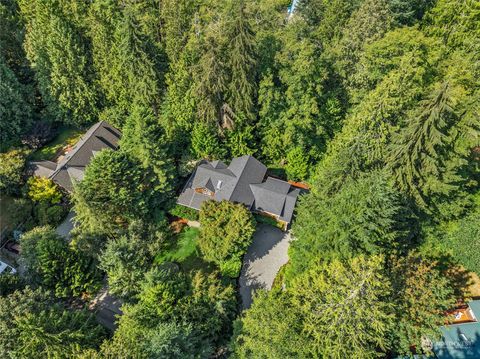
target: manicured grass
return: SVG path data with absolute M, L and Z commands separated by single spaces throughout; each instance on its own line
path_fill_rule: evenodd
M 14 226 L 15 224 L 14 213 L 15 212 L 10 209 L 14 206 L 14 200 L 13 198 L 9 196 L 1 195 L 0 198 L 0 231 L 4 229 L 5 228 L 10 228 Z
M 171 241 L 171 246 L 157 255 L 155 259 L 155 263 L 160 264 L 166 262 L 174 262 L 179 264 L 183 270 L 187 271 L 198 270 L 202 270 L 208 273 L 212 272 L 214 270 L 214 266 L 204 261 L 197 246 L 197 240 L 199 233 L 199 228 L 186 227 Z
M 31 221 L 31 216 L 32 210 L 31 203 L 27 200 L 19 198 L 12 197 L 2 194 L 0 197 L 0 231 L 7 230 L 7 232 L 13 230 L 19 225 L 23 223 L 24 224 Z
M 49 160 L 54 160 L 57 154 L 63 149 L 67 147 L 72 146 L 78 141 L 84 132 L 84 131 L 71 127 L 65 127 L 60 128 L 59 133 L 52 141 L 32 154 L 29 158 L 34 161 Z
M 197 239 L 199 231 L 197 228 L 185 227 L 179 234 L 176 239 L 173 240 L 170 248 L 156 256 L 155 260 L 158 264 L 167 261 L 175 262 L 180 263 L 185 262 L 189 257 L 197 254 Z

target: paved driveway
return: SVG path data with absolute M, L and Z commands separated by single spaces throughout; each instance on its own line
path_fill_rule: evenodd
M 274 280 L 279 269 L 288 262 L 288 248 L 291 237 L 289 233 L 286 233 L 277 228 L 260 223 L 254 236 L 253 242 L 245 255 L 239 282 L 243 310 L 251 307 L 253 291 L 260 288 L 267 289 L 271 289 Z

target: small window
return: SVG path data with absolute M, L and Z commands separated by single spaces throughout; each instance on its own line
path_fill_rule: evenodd
M 216 188 L 219 189 L 220 189 L 222 185 L 222 181 L 220 179 L 217 183 L 217 184 Z

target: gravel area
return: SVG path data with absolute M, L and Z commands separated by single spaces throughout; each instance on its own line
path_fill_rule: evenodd
M 244 257 L 243 265 L 239 281 L 239 288 L 242 301 L 242 309 L 248 309 L 251 305 L 254 291 L 260 288 L 270 290 L 277 273 L 282 266 L 288 262 L 288 248 L 291 237 L 289 232 L 284 232 L 277 228 L 264 224 L 259 224 L 252 243 Z

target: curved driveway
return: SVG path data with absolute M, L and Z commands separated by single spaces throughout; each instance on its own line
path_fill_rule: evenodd
M 276 275 L 281 266 L 288 262 L 288 248 L 291 237 L 289 233 L 284 232 L 277 228 L 264 224 L 259 224 L 255 233 L 253 241 L 243 259 L 243 264 L 239 280 L 239 289 L 242 301 L 242 309 L 248 309 L 251 305 L 253 292 L 260 288 L 270 290 Z

